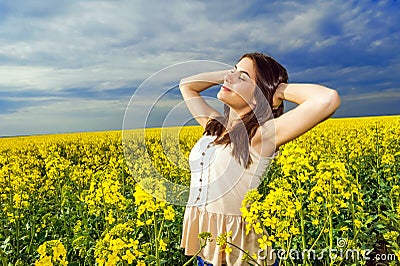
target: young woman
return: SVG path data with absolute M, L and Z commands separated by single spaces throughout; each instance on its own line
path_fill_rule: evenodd
M 246 234 L 245 224 L 241 217 L 241 203 L 247 191 L 258 186 L 261 181 L 261 177 L 271 161 L 278 153 L 280 146 L 301 135 L 332 115 L 341 103 L 337 91 L 319 85 L 311 84 L 288 84 L 288 77 L 286 69 L 271 57 L 260 53 L 251 53 L 243 55 L 233 69 L 199 74 L 181 80 L 180 89 L 183 97 L 192 115 L 204 129 L 204 134 L 195 145 L 190 153 L 191 181 L 189 197 L 185 212 L 181 245 L 187 255 L 194 255 L 200 248 L 198 234 L 202 232 L 211 232 L 214 239 L 222 233 L 233 232 L 229 241 L 251 254 L 259 254 L 258 236 L 253 230 Z M 206 245 L 197 258 L 199 265 L 244 265 L 243 252 L 233 246 L 230 254 L 225 254 L 215 240 Z M 220 114 L 200 96 L 200 92 L 216 84 L 223 84 L 217 95 L 218 99 L 224 103 L 224 114 Z M 299 105 L 289 112 L 283 113 L 283 99 Z M 267 256 L 266 261 L 261 261 L 261 255 L 257 261 L 271 265 L 276 264 L 275 257 Z M 267 254 L 273 254 L 267 249 Z

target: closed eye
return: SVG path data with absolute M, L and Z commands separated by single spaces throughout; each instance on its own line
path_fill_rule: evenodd
M 239 72 L 241 73 L 241 77 L 243 73 L 245 75 L 250 79 L 250 76 L 248 72 L 241 70 Z M 237 70 L 237 66 L 235 64 L 235 70 Z M 242 79 L 243 80 L 244 80 L 243 76 Z
M 245 81 L 245 77 L 244 79 L 243 74 L 248 74 L 246 72 L 242 71 L 240 71 L 240 75 L 239 78 L 241 81 Z M 235 69 L 233 69 L 229 72 L 234 73 L 237 71 L 236 67 L 235 66 Z

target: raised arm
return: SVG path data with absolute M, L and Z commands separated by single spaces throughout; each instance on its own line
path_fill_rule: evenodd
M 340 105 L 340 98 L 337 91 L 317 84 L 281 84 L 277 89 L 274 97 L 277 102 L 285 100 L 298 104 L 297 107 L 283 114 L 274 120 L 276 133 L 275 138 L 276 147 L 278 147 L 301 135 L 332 115 Z
M 193 116 L 204 129 L 207 122 L 210 117 L 219 115 L 219 112 L 213 108 L 200 96 L 200 92 L 205 90 L 213 85 L 222 84 L 225 76 L 228 72 L 228 70 L 223 70 L 225 71 L 220 71 L 203 73 L 188 77 L 181 80 L 179 87 L 182 95 L 187 105 L 189 110 Z

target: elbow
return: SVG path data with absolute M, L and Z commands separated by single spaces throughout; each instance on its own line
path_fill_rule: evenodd
M 339 95 L 337 91 L 335 90 L 331 90 L 330 93 L 329 100 L 330 110 L 332 110 L 332 113 L 336 111 L 339 107 L 341 103 L 341 100 Z
M 184 78 L 180 80 L 179 87 L 180 91 L 184 91 L 185 89 L 185 91 L 191 88 L 193 86 L 189 86 L 191 85 L 190 81 L 186 78 Z
M 326 93 L 326 95 L 322 100 L 321 98 L 321 103 L 323 110 L 327 113 L 327 117 L 328 117 L 332 116 L 339 107 L 341 103 L 341 100 L 339 95 L 337 91 L 332 89 L 328 89 L 330 90 Z
M 184 87 L 185 83 L 185 79 L 181 79 L 179 84 L 179 88 L 181 91 Z

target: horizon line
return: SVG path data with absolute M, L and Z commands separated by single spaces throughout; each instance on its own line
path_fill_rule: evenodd
M 182 127 L 199 126 L 201 125 L 195 125 L 173 126 L 164 127 L 156 126 L 150 126 L 143 128 L 137 127 L 139 128 L 125 129 L 120 128 L 118 129 L 110 129 L 98 130 L 76 131 L 54 132 L 50 132 L 27 134 L 5 135 L 0 135 L 0 139 L 8 138 L 29 137 L 37 136 L 54 135 L 72 134 L 87 133 L 98 133 L 115 131 L 132 130 L 148 129 L 167 128 Z M 381 115 L 353 116 L 349 116 L 331 117 L 326 120 L 329 120 L 342 119 L 363 118 L 383 117 L 394 116 L 400 116 L 400 114 L 379 114 Z

